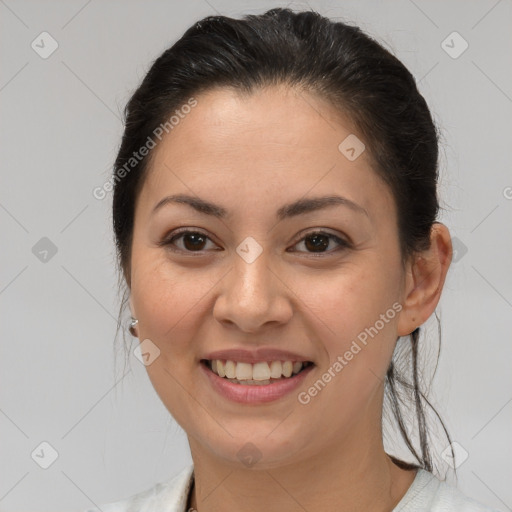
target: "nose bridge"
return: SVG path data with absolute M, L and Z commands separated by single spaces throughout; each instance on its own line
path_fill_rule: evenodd
M 286 296 L 285 287 L 279 285 L 280 281 L 272 268 L 268 250 L 264 250 L 261 245 L 256 246 L 253 241 L 249 240 L 238 247 L 233 259 L 233 269 L 226 277 L 221 294 L 214 309 L 218 320 L 237 324 L 239 328 L 247 331 L 255 330 L 265 323 L 272 322 L 285 322 L 291 314 L 291 307 Z
M 240 305 L 244 307 L 263 309 L 267 307 L 273 293 L 272 276 L 268 254 L 269 255 L 268 251 L 251 246 L 251 242 L 240 245 L 237 249 L 237 255 L 234 259 L 234 271 L 232 275 L 230 286 L 230 292 Z

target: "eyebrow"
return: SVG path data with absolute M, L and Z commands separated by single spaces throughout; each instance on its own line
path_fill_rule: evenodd
M 341 205 L 349 208 L 355 212 L 369 217 L 368 212 L 361 206 L 347 198 L 337 195 L 331 195 L 322 197 L 310 198 L 303 198 L 283 206 L 277 210 L 276 217 L 281 220 L 313 212 L 329 207 Z M 163 207 L 170 204 L 186 204 L 202 214 L 213 216 L 217 218 L 224 218 L 228 215 L 228 211 L 221 206 L 197 197 L 191 196 L 184 194 L 178 194 L 165 197 L 158 202 L 153 209 L 151 215 L 155 214 L 159 210 Z

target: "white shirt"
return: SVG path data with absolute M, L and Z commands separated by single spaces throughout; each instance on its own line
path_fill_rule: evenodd
M 420 468 L 413 482 L 405 494 L 392 512 L 499 512 L 496 510 L 485 506 L 461 493 L 457 488 L 436 478 L 433 474 Z M 123 500 L 109 503 L 100 506 L 102 512 L 187 512 L 188 495 L 193 481 L 193 465 L 189 465 L 173 478 L 156 484 L 152 487 Z M 99 512 L 98 508 L 85 510 L 84 512 Z

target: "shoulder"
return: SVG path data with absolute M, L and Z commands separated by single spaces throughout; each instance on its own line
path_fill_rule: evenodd
M 169 480 L 159 482 L 150 488 L 119 501 L 106 503 L 101 505 L 96 508 L 84 510 L 83 512 L 159 512 L 165 510 L 168 512 L 185 512 L 189 492 L 193 478 L 193 465 L 189 465 L 174 477 Z
M 414 481 L 404 496 L 393 510 L 393 512 L 499 512 L 496 510 L 488 507 L 465 495 L 456 487 L 444 481 L 439 480 L 436 476 L 429 472 L 422 469 L 419 469 Z
M 457 488 L 445 482 L 440 481 L 438 491 L 434 499 L 432 511 L 451 511 L 451 510 L 463 512 L 499 512 L 496 510 L 488 507 L 464 494 Z

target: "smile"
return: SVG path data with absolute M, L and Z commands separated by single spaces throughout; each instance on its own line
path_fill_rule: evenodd
M 254 364 L 229 360 L 222 360 L 202 360 L 211 370 L 220 377 L 225 378 L 231 382 L 243 385 L 267 385 L 274 381 L 289 378 L 299 373 L 313 363 L 309 362 L 280 361 L 279 360 L 258 362 Z
M 254 364 L 229 360 L 206 360 L 202 359 L 200 366 L 212 385 L 213 389 L 222 396 L 236 402 L 257 404 L 279 399 L 290 393 L 299 386 L 306 376 L 315 366 L 312 362 L 304 361 L 261 361 Z

